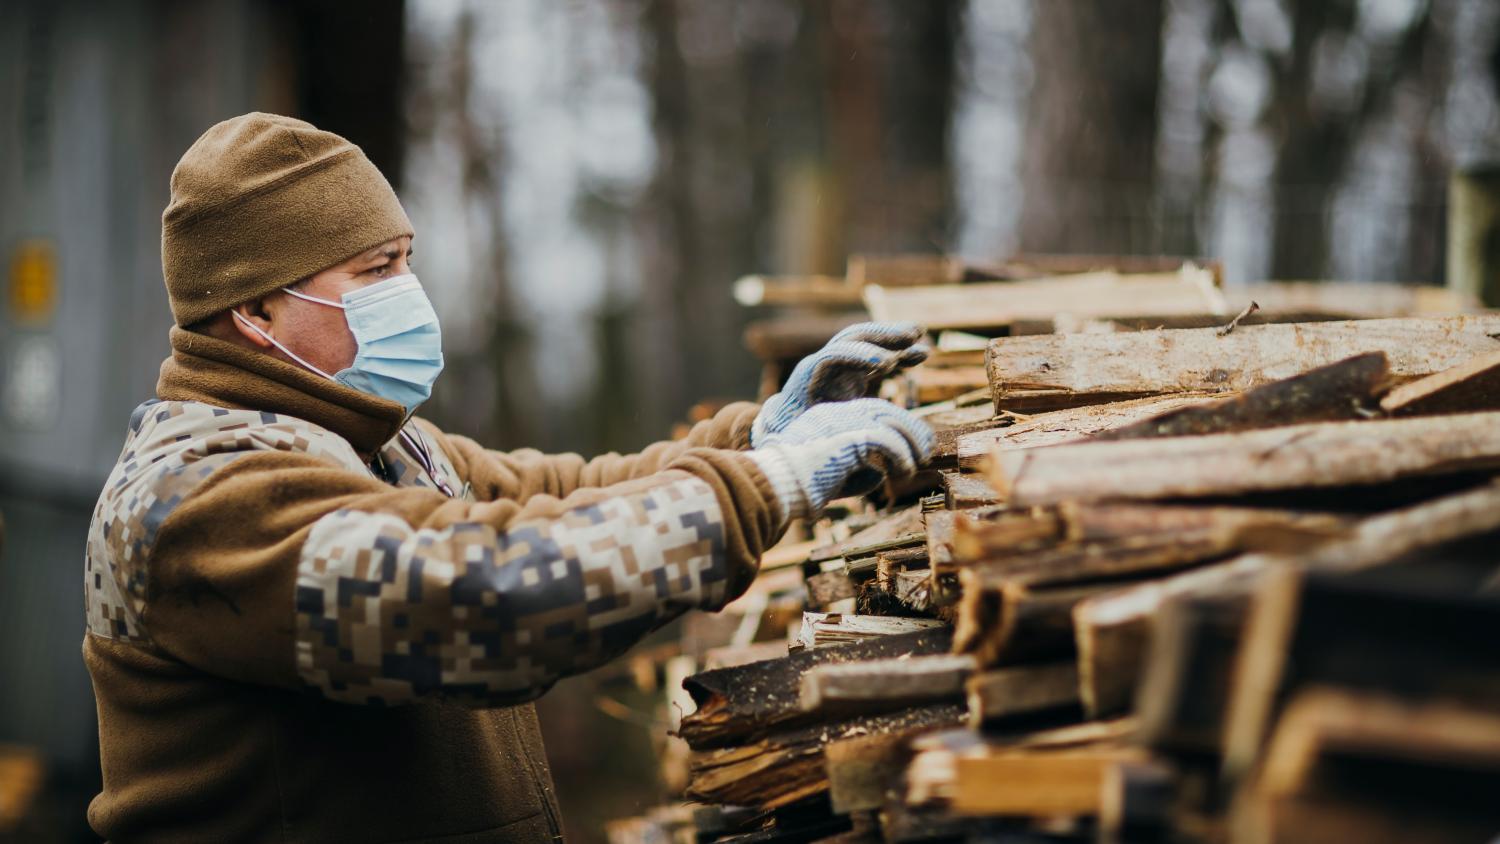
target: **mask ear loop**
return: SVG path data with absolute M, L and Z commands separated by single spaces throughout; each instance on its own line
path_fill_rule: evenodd
M 242 324 L 249 328 L 307 369 L 329 380 L 335 380 L 333 376 L 329 374 L 305 360 L 277 341 L 257 326 L 243 317 L 236 311 L 231 309 L 231 315 Z
M 282 292 L 301 299 L 331 307 L 338 308 L 342 310 L 346 310 L 347 306 L 341 303 L 304 294 L 289 288 L 282 288 Z

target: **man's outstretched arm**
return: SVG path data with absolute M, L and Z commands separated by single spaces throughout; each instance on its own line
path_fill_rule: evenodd
M 476 504 L 452 500 L 430 490 L 396 489 L 302 453 L 270 452 L 210 455 L 195 471 L 165 480 L 146 497 L 170 504 L 153 510 L 150 537 L 132 536 L 111 557 L 140 560 L 141 572 L 124 565 L 115 572 L 136 613 L 135 634 L 166 654 L 205 672 L 247 682 L 314 690 L 331 699 L 359 704 L 398 704 L 437 694 L 480 705 L 513 703 L 535 697 L 563 676 L 588 670 L 624 651 L 646 633 L 690 608 L 717 609 L 749 586 L 761 552 L 780 535 L 787 520 L 768 480 L 743 453 L 701 448 L 687 450 L 652 477 L 557 498 L 540 494 L 522 506 L 508 500 Z M 188 489 L 179 488 L 187 475 L 203 478 Z

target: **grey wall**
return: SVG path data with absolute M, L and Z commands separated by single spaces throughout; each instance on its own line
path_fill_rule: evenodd
M 122 444 L 130 409 L 151 396 L 171 324 L 159 268 L 159 221 L 173 164 L 194 138 L 215 121 L 255 108 L 277 108 L 285 100 L 288 81 L 277 73 L 276 18 L 261 5 L 249 2 L 127 3 L 80 0 L 8 2 L 0 33 L 0 274 L 0 510 L 7 530 L 0 556 L 0 740 L 42 747 L 58 777 L 84 793 L 98 773 L 94 705 L 79 653 L 83 632 L 82 564 L 87 524 L 99 489 Z M 10 265 L 22 241 L 49 242 L 57 258 L 57 306 L 45 320 L 24 323 L 12 307 Z

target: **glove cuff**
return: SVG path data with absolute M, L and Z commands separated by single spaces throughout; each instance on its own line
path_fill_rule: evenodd
M 769 481 L 782 509 L 783 525 L 795 518 L 809 518 L 812 514 L 812 508 L 802 484 L 784 450 L 780 446 L 750 450 L 745 453 L 757 466 Z

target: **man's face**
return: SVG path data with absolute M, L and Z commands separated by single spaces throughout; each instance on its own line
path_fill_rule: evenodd
M 333 374 L 350 366 L 356 357 L 357 344 L 349 327 L 343 310 L 303 299 L 278 291 L 262 300 L 267 325 L 262 324 L 266 332 L 297 355 L 327 373 Z M 396 276 L 410 272 L 411 238 L 401 237 L 384 243 L 329 269 L 319 272 L 295 289 L 305 295 L 336 302 L 345 294 Z M 278 349 L 266 343 L 265 351 L 289 363 L 295 363 Z

